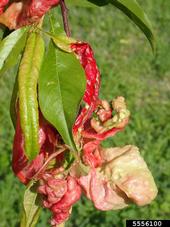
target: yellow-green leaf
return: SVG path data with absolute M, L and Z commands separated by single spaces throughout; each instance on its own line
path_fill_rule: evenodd
M 37 183 L 31 182 L 30 183 L 25 191 L 24 196 L 23 203 L 23 207 L 21 220 L 20 227 L 35 227 L 36 224 L 39 218 L 41 210 L 40 203 L 40 198 L 38 194 L 37 193 Z

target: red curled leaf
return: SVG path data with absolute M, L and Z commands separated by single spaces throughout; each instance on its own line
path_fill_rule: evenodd
M 19 1 L 11 3 L 4 13 L 3 12 L 0 16 L 0 23 L 4 24 L 6 26 L 10 29 L 16 29 L 20 27 L 32 24 L 39 21 L 44 14 L 53 7 L 59 4 L 59 0 L 28 0 L 24 1 Z M 1 6 L 0 8 L 1 12 L 3 9 Z
M 12 167 L 14 172 L 19 179 L 22 183 L 27 184 L 38 171 L 41 168 L 45 161 L 46 157 L 53 152 L 56 144 L 57 144 L 58 140 L 58 134 L 57 134 L 55 129 L 45 122 L 41 115 L 40 114 L 40 119 L 39 136 L 40 152 L 38 156 L 32 161 L 28 163 L 28 160 L 24 154 L 24 138 L 22 133 L 19 119 L 18 114 L 17 119 L 17 123 L 15 135 L 14 139 L 13 150 Z
M 109 137 L 114 135 L 118 132 L 122 131 L 125 128 L 114 128 L 104 133 L 99 134 L 95 132 L 96 131 L 91 128 L 88 130 L 90 131 L 84 130 L 82 133 L 84 143 L 83 150 L 82 159 L 85 165 L 87 165 L 94 168 L 100 167 L 103 163 L 103 158 L 101 155 L 102 148 L 101 147 L 101 141 L 102 141 Z
M 117 128 L 115 127 L 105 132 L 101 133 L 97 133 L 92 127 L 86 128 L 85 129 L 82 133 L 82 135 L 84 138 L 95 139 L 101 141 L 102 141 L 108 138 L 113 136 L 117 133 L 123 130 L 124 130 L 125 127 L 128 123 L 129 119 L 125 119 L 124 124 L 124 126 L 119 128 Z
M 1 0 L 0 3 L 0 14 L 2 14 L 6 5 L 8 4 L 9 0 Z
M 71 48 L 80 60 L 80 62 L 83 67 L 85 71 L 87 81 L 86 85 L 86 89 L 83 100 L 86 104 L 86 105 L 81 111 L 77 119 L 73 128 L 73 133 L 75 134 L 82 128 L 85 122 L 91 115 L 94 110 L 95 110 L 98 98 L 100 85 L 100 73 L 97 66 L 95 61 L 93 52 L 89 44 L 85 43 L 75 43 L 71 45 Z
M 58 5 L 60 0 L 27 0 L 25 4 L 24 5 L 23 9 L 18 18 L 18 22 L 17 25 L 19 27 L 34 23 L 35 22 L 39 20 L 43 15 L 53 7 L 57 5 Z
M 84 164 L 88 165 L 95 168 L 100 166 L 102 165 L 102 161 L 100 153 L 100 141 L 94 140 L 96 141 L 91 141 L 87 143 L 83 146 L 83 158 L 82 156 Z
M 89 131 L 84 130 L 82 133 L 83 138 L 84 142 L 82 159 L 85 165 L 89 165 L 91 167 L 96 168 L 101 166 L 103 162 L 103 160 L 100 153 L 101 149 L 100 143 L 109 137 L 113 136 L 118 132 L 122 131 L 125 128 L 114 128 L 104 133 L 99 134 L 95 132 L 91 127 Z

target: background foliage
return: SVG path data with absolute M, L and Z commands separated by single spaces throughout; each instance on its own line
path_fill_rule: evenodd
M 125 219 L 141 218 L 142 219 L 168 219 L 170 215 L 170 126 L 169 122 L 170 116 L 170 104 L 169 100 L 170 96 L 170 51 L 167 50 L 170 46 L 170 2 L 163 0 L 139 0 L 153 24 L 157 39 L 157 52 L 155 57 L 153 57 L 150 47 L 142 33 L 123 15 L 117 9 L 110 7 L 105 7 L 98 9 L 70 8 L 70 18 L 73 36 L 87 41 L 92 45 L 102 77 L 101 97 L 110 100 L 115 96 L 122 95 L 126 97 L 130 111 L 132 115 L 131 120 L 125 131 L 108 140 L 104 145 L 109 146 L 131 144 L 135 144 L 140 147 L 142 154 L 147 162 L 155 178 L 159 190 L 159 194 L 156 200 L 149 206 L 141 208 L 133 206 L 121 211 L 117 211 L 101 212 L 94 209 L 91 203 L 84 198 L 74 207 L 71 219 L 66 226 L 71 227 L 122 227 Z M 20 204 L 19 200 L 22 196 L 24 187 L 18 181 L 14 176 L 10 167 L 12 143 L 14 133 L 9 113 L 10 98 L 14 79 L 14 71 L 8 71 L 0 81 L 0 202 L 1 206 L 0 219 L 0 227 L 19 227 Z M 43 211 L 38 227 L 46 227 L 48 222 L 49 213 Z

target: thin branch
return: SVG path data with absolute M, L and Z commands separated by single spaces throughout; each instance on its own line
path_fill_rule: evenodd
M 69 27 L 68 18 L 68 10 L 65 3 L 65 0 L 60 0 L 60 5 L 62 14 L 64 29 L 65 31 L 67 36 L 70 37 L 71 36 L 71 32 Z

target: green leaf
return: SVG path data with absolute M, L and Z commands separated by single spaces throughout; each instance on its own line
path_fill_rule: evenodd
M 62 137 L 65 143 L 75 150 L 75 147 L 72 136 L 72 128 L 76 118 L 78 111 L 79 105 L 81 101 L 85 91 L 86 83 L 85 74 L 83 69 L 75 55 L 72 53 L 66 53 L 55 47 L 54 43 L 51 41 L 48 52 L 44 60 L 43 66 L 41 72 L 39 80 L 39 98 L 40 108 L 44 116 L 58 131 Z
M 36 224 L 40 215 L 41 210 L 40 203 L 40 197 L 37 193 L 37 183 L 31 182 L 30 183 L 25 191 L 24 196 L 23 204 L 23 208 L 21 220 L 20 227 L 34 227 Z
M 27 32 L 28 28 L 21 28 L 11 33 L 4 39 L 0 41 L 0 75 L 8 69 L 16 64 L 18 60 L 18 58 L 20 54 L 24 48 L 25 45 Z
M 112 4 L 119 9 L 129 17 L 143 32 L 149 41 L 153 50 L 155 49 L 154 36 L 152 29 L 151 23 L 150 22 L 147 16 L 143 10 L 137 2 L 136 0 L 110 0 L 111 5 Z
M 34 159 L 39 152 L 39 117 L 37 91 L 38 79 L 42 62 L 43 60 L 45 47 L 44 45 L 44 41 L 40 34 L 35 32 L 31 32 L 28 37 L 25 49 L 19 68 L 18 77 L 19 103 L 19 107 L 21 127 L 24 137 L 24 142 L 25 154 L 30 160 Z

